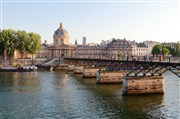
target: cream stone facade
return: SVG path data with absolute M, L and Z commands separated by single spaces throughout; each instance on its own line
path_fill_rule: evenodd
M 113 38 L 112 40 L 108 41 L 103 41 L 103 42 L 99 44 L 95 44 L 91 45 L 87 43 L 85 44 L 79 45 L 78 46 L 77 41 L 75 45 L 69 45 L 68 40 L 69 42 L 69 37 L 68 33 L 64 28 L 62 23 L 60 23 L 60 25 L 58 29 L 56 30 L 55 31 L 53 35 L 53 44 L 51 45 L 43 45 L 43 46 L 40 52 L 37 57 L 44 58 L 52 58 L 69 57 L 88 58 L 92 58 L 109 59 L 113 59 L 126 60 L 131 57 L 132 58 L 135 56 L 145 56 L 150 55 L 150 51 L 152 50 L 152 47 L 147 47 L 152 44 L 148 44 L 147 46 L 147 41 L 145 45 L 145 43 L 137 43 L 134 41 L 126 40 L 125 38 L 123 39 L 117 39 Z
M 103 42 L 102 44 L 104 45 L 87 46 L 89 45 L 83 46 L 85 45 L 78 45 L 76 48 L 75 52 L 75 56 L 78 57 L 83 58 L 81 57 L 88 58 L 112 59 L 126 60 L 131 57 L 132 58 L 136 56 L 147 56 L 148 54 L 148 47 L 146 46 L 142 43 L 136 43 L 135 41 L 131 41 L 124 39 L 114 39 L 114 37 L 111 41 L 106 44 Z
M 36 57 L 39 58 L 53 58 L 68 57 L 74 57 L 74 55 L 75 47 L 71 45 L 70 46 L 68 42 L 69 40 L 69 36 L 67 31 L 63 28 L 63 24 L 61 22 L 60 25 L 58 29 L 56 30 L 55 31 L 53 35 L 53 44 L 49 45 L 44 45 L 44 43 L 41 50 Z
M 55 46 L 60 45 L 64 45 L 62 44 L 68 45 L 69 37 L 68 32 L 63 28 L 63 24 L 61 22 L 60 25 L 58 29 L 54 32 L 53 39 L 53 45 L 57 45 Z

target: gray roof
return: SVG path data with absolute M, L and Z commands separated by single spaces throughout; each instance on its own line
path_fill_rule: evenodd
M 57 29 L 54 33 L 54 35 L 68 35 L 68 32 L 64 29 L 61 28 Z

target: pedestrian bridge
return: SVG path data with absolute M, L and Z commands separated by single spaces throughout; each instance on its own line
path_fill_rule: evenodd
M 99 59 L 93 58 L 95 59 L 87 58 L 79 58 L 71 57 L 68 57 L 64 58 L 64 61 L 69 64 L 73 64 L 85 66 L 92 66 L 101 68 L 102 67 L 107 67 L 107 70 L 122 70 L 125 72 L 126 76 L 141 76 L 139 75 L 148 76 L 156 76 L 156 75 L 160 76 L 167 71 L 169 71 L 176 75 L 176 76 L 180 77 L 180 62 L 178 62 L 180 58 L 175 60 L 171 60 L 163 61 L 153 60 L 155 61 L 149 60 L 132 60 L 134 59 L 128 60 L 108 59 Z
M 126 60 L 114 59 L 91 58 L 90 58 L 74 57 L 67 57 L 63 58 L 59 58 L 59 63 L 53 63 L 51 62 L 58 60 L 56 59 L 52 60 L 47 63 L 43 64 L 47 67 L 51 69 L 49 70 L 56 69 L 72 71 L 76 74 L 82 74 L 82 77 L 85 78 L 96 77 L 97 84 L 112 83 L 123 83 L 123 88 L 122 93 L 123 95 L 136 94 L 157 93 L 164 93 L 164 87 L 165 79 L 162 75 L 167 71 L 169 71 L 176 75 L 176 76 L 180 78 L 180 63 L 178 58 L 172 59 L 169 58 L 165 60 L 151 59 L 139 59 L 137 60 L 132 58 L 132 59 L 127 58 Z

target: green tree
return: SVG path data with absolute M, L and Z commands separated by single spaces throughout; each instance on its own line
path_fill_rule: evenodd
M 11 29 L 6 29 L 8 30 L 2 30 L 2 31 L 0 35 L 0 43 L 1 49 L 0 47 L 1 51 L 0 49 L 1 54 L 4 56 L 5 59 L 8 57 L 11 61 L 14 55 L 15 49 L 15 40 L 16 36 L 15 31 Z M 6 61 L 5 62 L 6 64 Z
M 166 47 L 163 46 L 162 49 L 162 54 L 164 55 L 168 55 L 170 52 L 170 50 Z
M 161 50 L 159 50 L 163 48 L 162 47 L 161 45 L 155 45 L 152 50 L 151 52 L 152 54 L 156 54 L 156 55 L 161 53 Z
M 32 33 L 32 32 L 28 34 L 29 38 L 28 36 L 28 50 L 27 48 L 28 54 L 29 52 L 32 56 L 32 63 L 34 63 L 34 54 L 38 53 L 40 50 L 42 45 L 41 44 L 41 39 L 40 35 L 39 35 L 35 33 Z
M 160 45 L 155 45 L 152 50 L 152 54 L 157 54 L 155 55 L 159 54 L 168 55 L 170 53 L 170 49 L 169 51 L 168 47 Z
M 177 42 L 175 50 L 175 56 L 180 57 L 180 42 Z
M 170 55 L 174 56 L 175 51 L 176 50 L 170 47 L 171 46 L 166 46 L 166 48 L 170 51 L 169 54 L 172 54 Z
M 0 28 L 0 56 L 3 56 L 4 51 L 3 48 L 4 50 L 3 45 L 2 32 Z
M 17 31 L 16 35 L 17 33 L 16 41 L 17 39 L 16 48 L 19 52 L 21 56 L 21 60 L 22 59 L 25 53 L 28 52 L 28 33 L 25 31 Z

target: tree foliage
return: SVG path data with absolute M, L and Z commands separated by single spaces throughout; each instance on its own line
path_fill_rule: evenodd
M 176 56 L 180 57 L 180 42 L 177 42 L 175 50 L 175 56 Z
M 156 55 L 161 53 L 160 49 L 163 47 L 160 45 L 155 45 L 153 48 L 151 53 L 153 54 L 157 54 Z
M 27 51 L 28 43 L 28 35 L 26 31 L 17 31 L 16 35 L 17 34 L 16 40 L 17 44 L 16 42 L 16 47 L 20 54 L 21 54 L 21 58 L 23 58 L 23 56 L 28 50 Z
M 0 54 L 4 56 L 5 58 L 7 57 L 12 58 L 14 54 L 15 48 L 15 40 L 16 36 L 15 31 L 11 29 L 6 29 L 8 30 L 2 30 L 0 36 L 0 45 L 1 49 L 0 47 L 1 51 L 0 49 Z
M 39 35 L 35 33 L 32 33 L 32 32 L 28 34 L 29 38 L 28 36 L 28 44 L 27 42 L 28 46 L 28 50 L 27 48 L 28 53 L 32 54 L 32 55 L 36 53 L 38 53 L 41 48 L 41 39 L 40 35 Z
M 42 44 L 41 46 L 41 40 L 39 39 L 41 39 L 40 35 L 39 35 L 35 33 L 32 33 L 32 32 L 28 34 L 29 38 L 28 36 L 29 40 L 28 38 L 28 44 L 27 42 L 28 46 L 28 50 L 27 48 L 28 52 L 28 53 L 32 54 L 32 63 L 34 63 L 34 54 L 38 53 L 41 48 Z
M 162 47 L 162 54 L 164 55 L 168 55 L 170 52 L 170 50 L 166 47 Z
M 151 53 L 153 54 L 157 54 L 156 55 L 158 54 L 167 55 L 171 52 L 170 51 L 166 46 L 159 45 L 155 45 L 153 48 Z
M 39 35 L 35 33 L 28 33 L 25 31 L 15 31 L 11 29 L 6 29 L 8 30 L 0 30 L 0 55 L 6 57 L 12 58 L 14 54 L 15 50 L 18 50 L 21 55 L 21 59 L 25 53 L 34 55 L 35 53 L 39 52 L 39 51 L 41 47 L 41 39 L 40 35 Z

